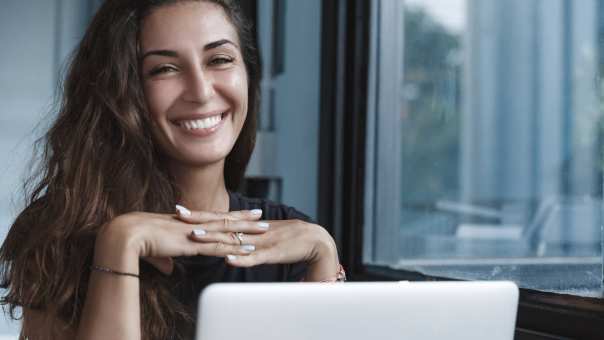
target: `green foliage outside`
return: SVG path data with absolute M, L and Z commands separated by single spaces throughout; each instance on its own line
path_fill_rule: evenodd
M 459 186 L 461 98 L 461 37 L 450 32 L 430 17 L 425 11 L 411 7 L 405 10 L 404 80 L 402 121 L 403 176 L 402 181 L 403 205 L 432 205 L 435 200 L 446 198 L 456 198 Z

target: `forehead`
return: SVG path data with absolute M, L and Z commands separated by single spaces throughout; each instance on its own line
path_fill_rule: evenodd
M 142 51 L 156 48 L 176 50 L 182 48 L 194 46 L 199 47 L 211 42 L 223 39 L 227 39 L 239 44 L 235 28 L 219 5 L 203 1 L 186 1 L 160 7 L 152 11 L 142 22 L 140 36 Z

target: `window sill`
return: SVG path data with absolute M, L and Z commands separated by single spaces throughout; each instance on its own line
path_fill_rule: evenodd
M 400 262 L 391 269 L 416 272 L 427 276 L 452 278 L 462 280 L 510 280 L 515 282 L 521 287 L 530 290 L 592 298 L 604 299 L 604 292 L 602 284 L 602 269 L 601 258 L 596 258 L 592 262 L 590 258 L 566 258 L 545 260 L 529 258 L 525 259 L 464 260 L 444 261 L 413 261 L 409 260 Z
M 546 292 L 530 289 L 521 288 L 517 322 L 517 339 L 604 339 L 604 301 L 602 297 L 587 297 L 558 293 Z M 382 266 L 367 265 L 363 266 L 357 266 L 349 273 L 354 281 L 388 281 L 401 280 L 424 281 L 451 280 L 451 278 L 426 275 L 419 272 L 399 270 Z

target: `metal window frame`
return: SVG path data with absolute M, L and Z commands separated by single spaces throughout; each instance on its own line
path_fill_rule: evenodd
M 319 223 L 325 226 L 334 236 L 340 252 L 340 257 L 353 281 L 430 280 L 446 279 L 409 271 L 395 270 L 386 266 L 366 265 L 362 260 L 366 221 L 371 221 L 371 213 L 365 213 L 367 202 L 374 194 L 370 185 L 366 185 L 365 176 L 373 176 L 371 167 L 366 167 L 372 160 L 366 142 L 367 137 L 374 138 L 371 134 L 376 124 L 367 113 L 378 98 L 367 95 L 369 87 L 375 80 L 370 77 L 370 49 L 369 44 L 371 28 L 375 23 L 369 20 L 378 2 L 386 2 L 391 0 L 335 0 L 323 2 L 322 82 L 321 87 L 321 141 L 319 195 L 318 199 Z M 593 339 L 601 338 L 600 331 L 604 322 L 604 304 L 601 299 L 580 297 L 521 289 L 516 335 L 516 339 L 557 339 L 570 338 Z
M 403 64 L 403 44 L 395 44 L 404 38 L 403 25 L 404 1 L 387 0 L 385 1 L 372 1 L 371 5 L 369 61 L 367 112 L 367 142 L 366 161 L 367 167 L 365 191 L 365 235 L 373 239 L 365 241 L 364 261 L 375 263 L 391 263 L 398 260 L 400 246 L 398 237 L 391 237 L 399 232 L 401 199 L 402 149 L 402 138 L 400 134 L 402 105 L 400 98 L 402 84 Z M 376 226 L 380 227 L 380 233 L 375 233 Z M 378 34 L 382 32 L 389 32 L 389 34 Z

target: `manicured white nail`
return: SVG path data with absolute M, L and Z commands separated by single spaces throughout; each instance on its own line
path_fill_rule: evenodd
M 205 230 L 201 229 L 194 229 L 193 232 L 194 236 L 202 236 L 207 234 L 207 232 Z
M 233 261 L 236 260 L 237 257 L 234 255 L 228 255 L 226 256 L 229 261 Z
M 175 207 L 178 213 L 182 216 L 191 216 L 191 211 L 186 208 L 183 206 L 177 204 Z
M 256 249 L 254 245 L 244 245 L 240 247 L 242 248 L 241 249 L 245 252 L 252 252 L 256 250 L 254 249 Z
M 257 226 L 262 229 L 267 229 L 269 228 L 269 224 L 265 222 L 261 222 L 257 223 Z
M 256 215 L 262 215 L 262 210 L 260 209 L 254 209 L 250 211 L 251 214 Z

